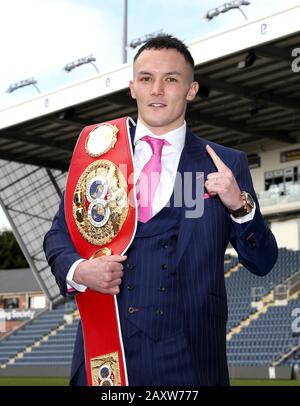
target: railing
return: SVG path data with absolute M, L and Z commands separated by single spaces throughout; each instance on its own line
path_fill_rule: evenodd
M 260 204 L 261 210 L 263 215 L 272 215 L 287 212 L 296 212 L 300 211 L 300 184 L 292 184 L 284 190 L 278 189 L 270 189 L 267 191 L 258 192 L 257 195 Z

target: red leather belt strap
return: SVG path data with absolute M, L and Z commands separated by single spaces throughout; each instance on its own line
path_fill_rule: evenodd
M 65 213 L 68 229 L 72 240 L 79 254 L 85 259 L 89 259 L 93 256 L 112 254 L 122 254 L 126 251 L 135 235 L 137 218 L 133 173 L 133 155 L 129 129 L 130 118 L 125 117 L 111 121 L 86 127 L 82 130 L 73 153 L 68 175 L 65 194 Z M 88 289 L 84 292 L 75 294 L 83 326 L 85 358 L 88 385 L 128 385 L 123 345 L 118 313 L 117 301 L 115 296 L 102 294 Z

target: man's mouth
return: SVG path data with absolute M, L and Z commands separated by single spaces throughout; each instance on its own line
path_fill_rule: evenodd
M 157 108 L 161 108 L 166 107 L 166 104 L 162 103 L 150 103 L 149 106 L 152 107 Z

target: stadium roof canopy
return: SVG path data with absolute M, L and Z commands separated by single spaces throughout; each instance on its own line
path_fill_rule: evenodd
M 202 87 L 196 100 L 189 106 L 187 118 L 189 124 L 197 135 L 225 145 L 249 151 L 256 148 L 258 144 L 292 144 L 299 138 L 300 132 L 299 114 L 300 110 L 300 72 L 296 73 L 292 71 L 293 62 L 300 70 L 300 64 L 292 54 L 293 49 L 300 48 L 300 33 L 299 29 L 300 5 L 269 17 L 231 30 L 195 40 L 189 45 L 196 64 L 196 78 Z M 132 64 L 127 64 L 79 83 L 43 94 L 23 103 L 0 110 L 0 158 L 56 169 L 66 170 L 79 132 L 86 125 L 105 121 L 126 115 L 136 118 L 137 111 L 135 103 L 130 97 L 128 85 L 132 72 Z M 238 65 L 247 59 L 251 66 L 239 69 Z
M 0 270 L 0 294 L 6 293 L 7 294 L 14 293 L 18 292 L 18 293 L 41 292 L 40 287 L 35 278 L 33 274 L 29 268 L 22 269 L 18 269 Z
M 49 228 L 58 206 L 66 178 L 66 173 L 74 146 L 80 130 L 86 125 L 103 122 L 126 115 L 136 118 L 136 106 L 129 93 L 128 83 L 132 76 L 132 64 L 126 64 L 78 83 L 37 96 L 20 104 L 0 109 L 0 204 L 8 217 L 14 233 L 40 286 L 46 294 L 50 303 L 54 305 L 62 300 L 58 288 L 44 256 L 42 245 L 44 235 Z M 196 78 L 200 83 L 201 89 L 197 98 L 188 108 L 187 121 L 197 135 L 225 145 L 241 149 L 249 153 L 281 146 L 288 147 L 300 139 L 300 71 L 300 57 L 300 33 L 299 28 L 300 10 L 299 6 L 228 31 L 197 39 L 189 45 L 196 64 Z M 243 63 L 250 66 L 238 68 Z

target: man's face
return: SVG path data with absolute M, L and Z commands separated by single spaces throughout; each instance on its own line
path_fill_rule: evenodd
M 142 123 L 146 125 L 154 134 L 161 135 L 183 125 L 187 102 L 193 100 L 197 93 L 198 89 L 198 83 L 193 81 L 192 69 L 183 56 L 176 49 L 144 50 L 138 57 L 134 65 L 134 80 L 130 82 L 131 96 L 137 100 L 138 112 L 138 116 Z

